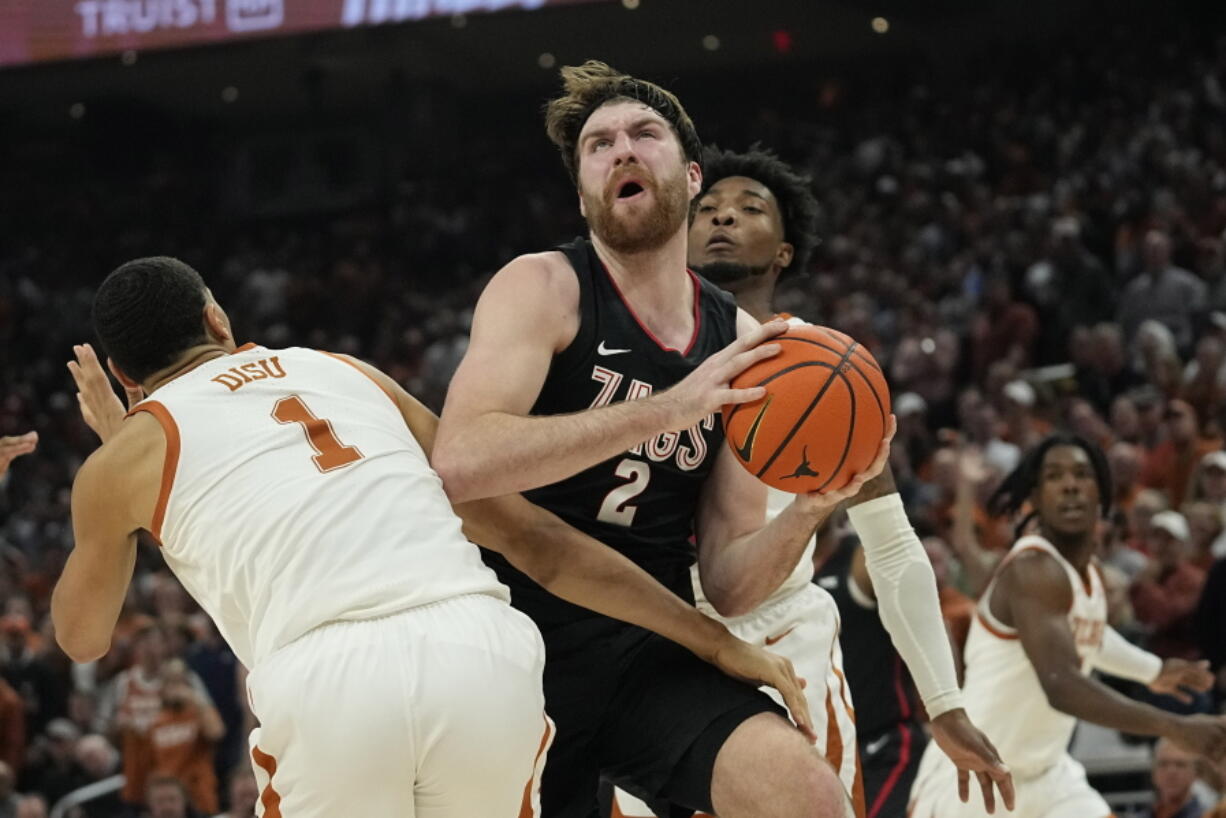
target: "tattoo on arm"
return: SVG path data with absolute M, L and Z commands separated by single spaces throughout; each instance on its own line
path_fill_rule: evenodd
M 848 507 L 852 506 L 895 493 L 897 489 L 891 466 L 887 464 L 880 474 L 865 483 L 858 494 L 848 501 Z

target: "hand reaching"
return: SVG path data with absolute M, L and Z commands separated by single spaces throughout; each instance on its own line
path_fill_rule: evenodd
M 958 789 L 960 800 L 966 804 L 970 795 L 970 774 L 974 773 L 979 782 L 986 812 L 994 815 L 996 803 L 995 790 L 998 787 L 1006 809 L 1011 811 L 1014 806 L 1014 786 L 1010 770 L 1001 760 L 995 748 L 983 733 L 976 728 L 961 708 L 944 713 L 931 721 L 933 738 L 958 769 Z
M 796 675 L 794 667 L 789 660 L 729 635 L 726 644 L 717 650 L 710 662 L 730 676 L 758 686 L 767 685 L 779 691 L 796 725 L 811 743 L 815 743 L 817 739 L 807 701 L 803 691 L 806 683 Z
M 127 412 L 112 388 L 111 382 L 90 343 L 73 346 L 76 361 L 69 361 L 67 365 L 78 389 L 76 395 L 83 418 L 88 426 L 105 442 L 117 431 Z M 131 389 L 125 387 L 125 393 L 129 409 L 145 397 L 141 388 Z
M 875 458 L 864 471 L 857 473 L 843 488 L 822 492 L 813 492 L 798 496 L 810 511 L 831 511 L 841 503 L 856 496 L 867 482 L 880 475 L 888 463 L 890 454 L 890 445 L 897 429 L 896 418 L 891 414 L 887 421 L 885 432 Z
M 19 456 L 32 452 L 36 447 L 38 440 L 38 433 L 32 431 L 21 435 L 9 436 L 0 436 L 0 478 L 6 473 L 12 460 Z
M 1169 658 L 1164 661 L 1162 669 L 1157 677 L 1149 685 L 1150 691 L 1171 696 L 1184 703 L 1192 703 L 1194 699 L 1186 689 L 1202 692 L 1213 686 L 1214 678 L 1207 661 L 1192 662 L 1176 658 Z

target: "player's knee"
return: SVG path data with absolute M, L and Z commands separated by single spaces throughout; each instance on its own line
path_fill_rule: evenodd
M 794 781 L 793 794 L 793 803 L 785 807 L 789 816 L 806 816 L 806 818 L 846 818 L 847 795 L 842 783 L 834 769 L 826 761 L 815 754 L 811 754 L 804 762 L 797 765 Z

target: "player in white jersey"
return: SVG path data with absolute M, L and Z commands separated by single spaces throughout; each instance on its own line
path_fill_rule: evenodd
M 803 696 L 788 662 L 740 641 L 669 593 L 632 563 L 517 496 L 465 505 L 456 516 L 428 459 L 437 419 L 384 374 L 352 359 L 309 350 L 236 346 L 227 318 L 194 269 L 174 259 L 153 257 L 123 264 L 99 287 L 93 319 L 114 373 L 131 395 L 149 394 L 126 417 L 91 349 L 79 346 L 72 369 L 86 419 L 104 440 L 75 477 L 72 502 L 75 544 L 51 600 L 57 641 L 78 662 L 105 655 L 133 571 L 137 531 L 145 529 L 160 541 L 167 565 L 210 616 L 250 673 L 247 690 L 260 725 L 250 737 L 264 816 L 338 816 L 360 807 L 363 814 L 431 818 L 504 818 L 536 814 L 535 789 L 551 734 L 541 691 L 542 643 L 533 623 L 508 605 L 508 594 L 464 535 L 492 547 L 559 596 L 661 632 L 741 677 L 782 685 L 799 724 L 808 729 Z
M 1182 688 L 1205 690 L 1213 681 L 1205 663 L 1159 658 L 1129 644 L 1107 624 L 1107 605 L 1095 556 L 1099 518 L 1108 511 L 1112 494 L 1108 467 L 1100 449 L 1077 436 L 1056 435 L 1044 441 L 1006 478 L 989 504 L 993 511 L 1015 513 L 1027 506 L 1033 510 L 1019 523 L 1019 537 L 981 598 L 965 651 L 964 699 L 968 712 L 993 738 L 1017 779 L 1017 818 L 1107 818 L 1111 812 L 1105 801 L 1088 784 L 1084 769 L 1067 752 L 1077 718 L 1140 735 L 1165 736 L 1195 752 L 1219 759 L 1226 754 L 1226 718 L 1205 716 L 1177 716 L 1121 696 L 1088 675 L 1092 669 L 1145 683 L 1157 692 L 1186 696 Z M 912 792 L 911 818 L 970 818 L 984 814 L 972 805 L 960 803 L 947 771 L 947 761 L 929 746 Z
M 734 294 L 740 307 L 762 323 L 774 316 L 774 292 L 780 276 L 792 269 L 803 269 L 816 241 L 817 203 L 807 181 L 771 153 L 755 148 L 740 154 L 709 148 L 703 155 L 703 190 L 695 200 L 689 232 L 688 263 L 697 273 Z M 952 656 L 940 616 L 899 616 L 899 592 L 931 594 L 929 614 L 938 612 L 935 583 L 926 555 L 904 512 L 888 466 L 848 501 L 850 517 L 863 541 L 871 572 L 883 585 L 882 616 L 914 674 L 932 720 L 937 743 L 964 763 L 972 755 L 1000 762 L 994 749 L 961 710 Z M 790 659 L 808 683 L 805 692 L 818 736 L 818 747 L 841 777 L 857 818 L 866 816 L 866 794 L 857 749 L 852 695 L 842 671 L 838 606 L 827 591 L 813 584 L 815 537 L 811 538 L 801 557 L 775 591 L 751 613 L 724 619 L 706 599 L 695 565 L 692 578 L 698 609 L 724 622 L 732 632 L 749 642 L 768 646 Z M 615 793 L 614 818 L 654 815 L 648 805 L 619 791 Z M 774 518 L 794 499 L 794 495 L 771 488 L 768 499 L 768 516 Z M 889 576 L 892 568 L 909 563 L 914 574 L 900 586 Z M 984 799 L 992 799 L 990 782 L 981 775 Z M 790 324 L 803 324 L 800 318 L 786 317 Z M 1005 778 L 1003 765 L 996 772 Z

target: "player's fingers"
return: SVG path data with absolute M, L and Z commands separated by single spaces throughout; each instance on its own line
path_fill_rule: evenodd
M 1000 791 L 1002 800 L 1007 811 L 1013 811 L 1015 804 L 1015 791 L 1013 779 L 1009 768 L 1002 764 L 997 764 L 990 772 Z
M 1166 693 L 1168 695 L 1176 699 L 1180 702 L 1186 704 L 1190 704 L 1194 701 L 1194 697 L 1185 691 L 1180 687 L 1175 687 Z
M 68 361 L 67 367 L 78 389 L 84 388 L 84 374 L 76 361 Z
M 750 332 L 739 338 L 725 349 L 743 351 L 757 346 L 766 340 L 782 333 L 787 329 L 787 322 L 781 319 L 772 319 L 755 328 Z
M 966 803 L 969 801 L 970 786 L 969 783 L 969 773 L 965 770 L 959 768 L 957 772 L 958 780 L 958 794 L 961 802 Z
M 751 366 L 761 361 L 777 355 L 781 348 L 778 344 L 764 344 L 740 353 L 731 358 L 721 369 L 719 375 L 721 381 L 725 383 L 732 380 Z
M 722 400 L 722 404 L 738 404 L 747 403 L 762 399 L 766 396 L 766 391 L 765 387 L 751 387 L 740 389 L 730 389 L 725 391 Z
M 976 775 L 979 783 L 983 798 L 985 809 L 988 814 L 994 814 L 995 810 L 995 792 L 994 783 L 991 777 L 985 772 L 977 772 Z

